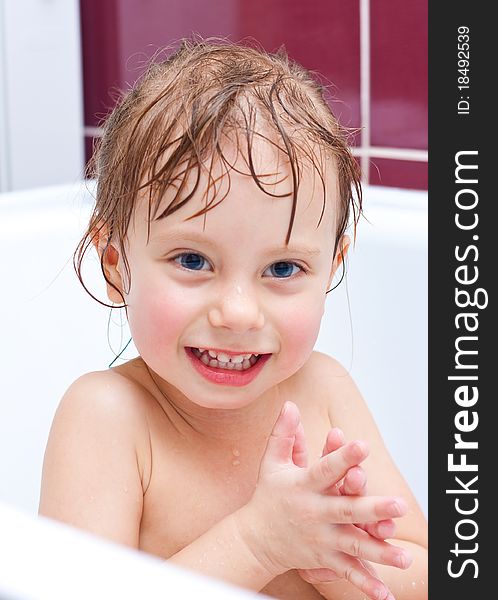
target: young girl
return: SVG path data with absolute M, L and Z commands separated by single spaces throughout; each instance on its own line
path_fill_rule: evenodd
M 310 74 L 287 58 L 234 44 L 186 43 L 164 63 L 154 64 L 109 116 L 96 160 L 97 194 L 95 210 L 75 256 L 78 272 L 85 252 L 93 244 L 98 251 L 110 301 L 123 305 L 139 357 L 109 370 L 84 374 L 68 388 L 55 415 L 44 460 L 40 513 L 226 581 L 284 599 L 421 599 L 426 597 L 426 524 L 416 501 L 392 461 L 359 392 L 345 370 L 331 357 L 313 351 L 329 287 L 347 252 L 350 239 L 344 234 L 352 211 L 355 226 L 361 210 L 361 192 L 356 163 L 346 145 L 345 136 Z

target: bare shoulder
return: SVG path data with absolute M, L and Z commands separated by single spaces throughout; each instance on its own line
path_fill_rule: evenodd
M 344 432 L 346 441 L 363 440 L 367 442 L 370 450 L 368 458 L 362 465 L 367 475 L 368 493 L 374 495 L 401 495 L 409 505 L 409 514 L 398 522 L 397 539 L 410 540 L 425 546 L 427 542 L 426 535 L 426 522 L 415 498 L 403 476 L 398 469 L 389 452 L 367 404 L 347 370 L 335 359 L 321 352 L 314 352 L 306 366 L 308 371 L 306 379 L 316 388 L 320 388 L 320 398 L 326 408 L 331 426 L 338 427 Z
M 304 365 L 287 381 L 285 391 L 298 405 L 303 421 L 312 421 L 314 430 L 322 423 L 329 428 L 333 425 L 343 427 L 343 419 L 340 415 L 348 412 L 341 408 L 351 405 L 351 397 L 354 402 L 361 402 L 361 397 L 349 374 L 339 362 L 330 356 L 321 352 L 313 351 Z M 341 421 L 340 425 L 337 421 Z
M 379 431 L 367 405 L 353 379 L 345 367 L 333 357 L 322 352 L 314 351 L 302 370 L 302 383 L 319 403 L 322 410 L 327 413 L 331 426 L 342 428 L 347 440 L 358 439 L 364 439 L 378 447 L 383 444 Z
M 45 453 L 43 468 L 39 513 L 63 521 L 125 544 L 137 547 L 143 500 L 143 487 L 147 482 L 147 456 L 148 430 L 143 390 L 135 383 L 113 371 L 99 371 L 83 375 L 70 385 L 61 400 L 53 420 Z
M 69 419 L 81 421 L 83 424 L 90 423 L 95 427 L 100 425 L 116 435 L 126 436 L 136 449 L 142 473 L 146 471 L 146 461 L 149 454 L 147 450 L 148 443 L 147 398 L 148 394 L 144 388 L 137 383 L 113 370 L 89 372 L 81 376 L 70 385 L 61 400 L 54 419 L 65 421 Z
M 307 371 L 308 376 L 312 375 L 320 379 L 330 377 L 349 377 L 347 370 L 343 367 L 339 361 L 329 355 L 319 351 L 314 350 L 303 368 Z
M 294 386 L 302 392 L 308 397 L 313 397 L 321 406 L 326 403 L 328 412 L 336 403 L 344 402 L 345 396 L 349 397 L 352 395 L 358 396 L 359 392 L 348 372 L 336 359 L 324 353 L 317 351 L 313 351 L 307 361 L 295 376 Z
M 119 416 L 123 418 L 130 417 L 136 418 L 145 413 L 145 390 L 137 383 L 113 370 L 89 372 L 81 376 L 70 385 L 61 400 L 57 411 L 63 411 L 67 409 L 74 410 L 95 411 L 103 416 L 109 413 L 114 417 Z

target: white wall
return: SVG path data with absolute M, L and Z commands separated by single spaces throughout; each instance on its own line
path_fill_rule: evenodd
M 357 245 L 350 253 L 346 279 L 335 291 L 330 292 L 316 347 L 336 357 L 350 372 L 368 404 L 388 448 L 427 516 L 428 430 L 427 384 L 428 370 L 427 197 L 426 193 L 370 186 L 365 193 L 365 218 L 359 223 Z
M 82 178 L 84 161 L 80 33 L 78 0 L 0 0 L 0 191 L 15 190 L 38 186 L 76 181 Z

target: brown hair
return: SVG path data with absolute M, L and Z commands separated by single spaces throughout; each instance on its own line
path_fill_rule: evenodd
M 78 277 L 86 291 L 99 302 L 107 306 L 90 293 L 83 282 L 81 271 L 82 259 L 95 237 L 106 226 L 108 233 L 107 243 L 100 258 L 101 268 L 107 282 L 114 288 L 104 272 L 104 257 L 112 239 L 118 242 L 129 281 L 131 277 L 124 247 L 124 241 L 139 193 L 147 189 L 149 222 L 170 215 L 190 200 L 198 188 L 203 162 L 210 158 L 207 195 L 213 189 L 213 200 L 190 218 L 206 213 L 225 198 L 216 198 L 216 183 L 211 174 L 214 160 L 219 158 L 229 177 L 229 170 L 234 168 L 223 154 L 221 140 L 229 132 L 236 132 L 238 147 L 240 131 L 248 154 L 244 159 L 255 182 L 260 189 L 273 196 L 264 186 L 264 175 L 255 173 L 252 157 L 252 141 L 255 136 L 265 137 L 255 130 L 255 117 L 264 119 L 281 143 L 264 138 L 288 157 L 292 178 L 292 200 L 291 216 L 286 241 L 288 245 L 294 219 L 303 158 L 310 161 L 322 182 L 324 205 L 326 196 L 324 176 L 310 142 L 334 158 L 338 176 L 339 200 L 335 248 L 346 229 L 352 209 L 355 229 L 362 209 L 362 198 L 359 168 L 347 145 L 347 130 L 338 123 L 324 97 L 324 87 L 302 66 L 290 60 L 283 50 L 273 54 L 248 46 L 220 41 L 196 40 L 182 42 L 181 47 L 166 60 L 152 63 L 142 78 L 125 94 L 106 120 L 102 137 L 89 166 L 88 174 L 97 179 L 96 203 L 86 232 L 76 248 L 73 261 Z M 176 188 L 174 199 L 160 215 L 156 214 L 165 189 Z M 194 173 L 194 188 L 186 192 L 187 174 Z

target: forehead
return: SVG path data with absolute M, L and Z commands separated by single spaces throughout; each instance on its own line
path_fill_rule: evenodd
M 201 163 L 198 184 L 193 196 L 176 211 L 164 217 L 160 217 L 171 204 L 176 205 L 194 191 L 198 171 L 194 168 L 171 183 L 160 200 L 156 211 L 152 210 L 150 228 L 151 237 L 176 233 L 203 232 L 208 236 L 217 238 L 229 236 L 233 242 L 244 243 L 250 239 L 255 243 L 269 237 L 283 245 L 287 236 L 291 215 L 293 220 L 290 242 L 313 239 L 319 244 L 333 244 L 337 211 L 339 206 L 337 174 L 333 158 L 308 140 L 302 140 L 293 165 L 284 149 L 284 143 L 280 137 L 259 126 L 249 138 L 241 134 L 225 136 L 220 146 L 222 155 L 214 154 Z M 138 202 L 134 217 L 135 227 L 139 235 L 148 224 L 148 201 L 142 197 Z M 296 177 L 299 181 L 296 207 L 292 208 Z

